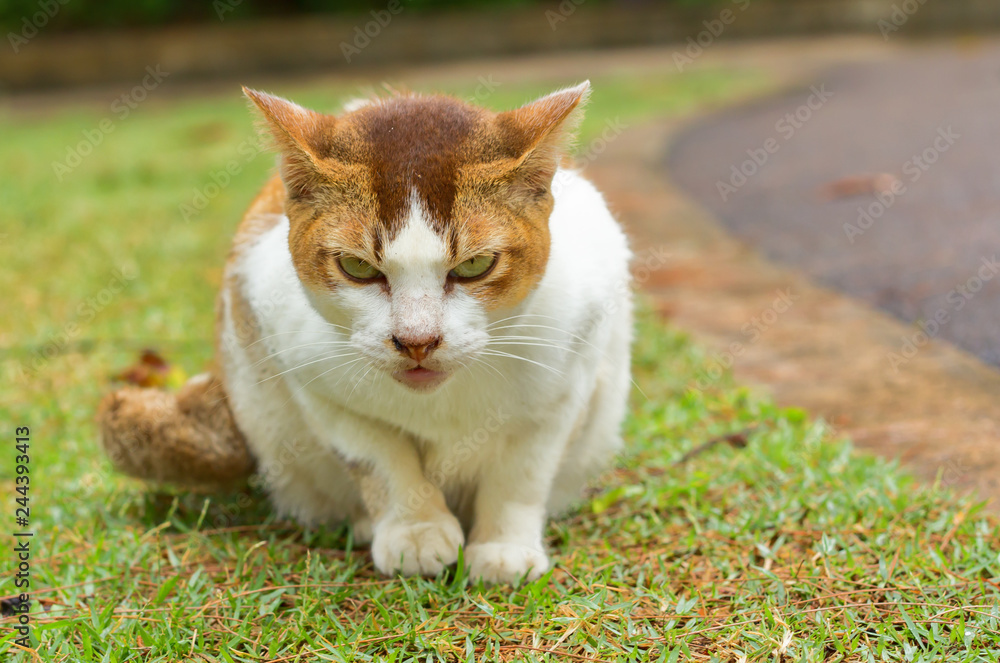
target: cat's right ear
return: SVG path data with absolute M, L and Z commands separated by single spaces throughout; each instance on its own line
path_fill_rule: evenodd
M 243 87 L 243 92 L 261 113 L 267 132 L 272 138 L 281 155 L 281 176 L 291 197 L 308 196 L 320 182 L 322 170 L 322 156 L 326 151 L 328 137 L 335 122 L 334 118 L 304 108 L 290 101 L 265 93 Z

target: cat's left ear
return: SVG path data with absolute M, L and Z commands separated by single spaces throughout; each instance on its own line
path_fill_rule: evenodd
M 281 176 L 292 197 L 307 195 L 320 181 L 324 166 L 321 159 L 327 150 L 327 143 L 335 121 L 333 117 L 312 111 L 285 99 L 243 87 L 243 92 L 261 112 L 267 128 L 281 154 Z
M 560 159 L 568 150 L 583 115 L 582 108 L 591 92 L 589 80 L 576 86 L 557 91 L 517 109 L 498 114 L 497 119 L 501 127 L 511 134 L 512 143 L 516 152 L 514 167 L 525 183 L 533 189 L 543 191 L 547 188 L 558 167 Z

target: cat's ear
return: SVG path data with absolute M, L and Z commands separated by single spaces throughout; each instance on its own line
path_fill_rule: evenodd
M 590 92 L 589 80 L 576 86 L 557 91 L 517 109 L 498 114 L 497 118 L 503 128 L 514 133 L 512 145 L 515 149 L 514 169 L 520 181 L 535 193 L 543 193 L 547 190 L 562 157 L 568 150 L 583 115 L 582 109 Z
M 267 130 L 281 154 L 281 175 L 291 197 L 299 197 L 307 195 L 320 183 L 323 169 L 322 159 L 327 149 L 328 138 L 336 120 L 332 117 L 309 110 L 285 99 L 243 87 L 243 92 L 261 113 Z

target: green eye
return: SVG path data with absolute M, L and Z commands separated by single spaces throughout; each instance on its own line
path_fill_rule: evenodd
M 450 271 L 450 275 L 462 279 L 471 279 L 483 276 L 490 271 L 496 261 L 496 254 L 484 254 L 472 258 L 463 262 Z
M 350 256 L 344 256 L 339 259 L 339 265 L 343 272 L 350 277 L 360 280 L 371 280 L 380 277 L 382 273 L 365 260 Z

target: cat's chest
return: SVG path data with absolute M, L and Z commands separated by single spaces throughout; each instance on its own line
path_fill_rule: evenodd
M 381 381 L 358 390 L 363 392 L 363 398 L 349 397 L 342 405 L 354 412 L 385 423 L 408 433 L 418 440 L 432 456 L 437 453 L 453 453 L 457 447 L 482 451 L 526 426 L 536 415 L 523 397 L 525 389 L 518 391 L 494 382 L 478 382 L 463 374 L 452 378 L 453 382 L 428 395 L 406 393 L 396 385 Z M 329 393 L 329 397 L 339 400 L 343 394 Z

